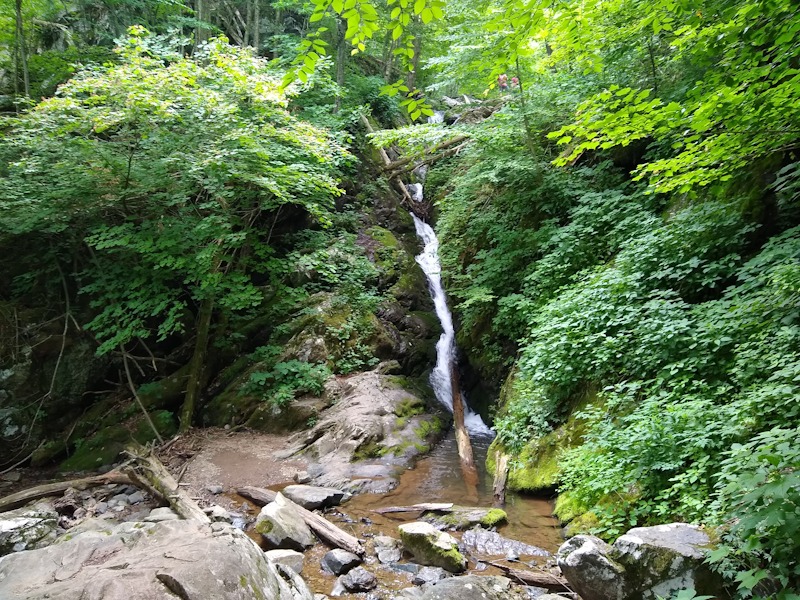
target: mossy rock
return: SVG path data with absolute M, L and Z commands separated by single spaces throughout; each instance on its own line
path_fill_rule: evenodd
M 415 561 L 421 564 L 440 567 L 452 573 L 459 573 L 466 570 L 467 560 L 459 551 L 457 541 L 449 534 L 436 530 L 430 523 L 420 522 L 413 522 L 399 526 L 400 536 L 404 548 L 414 556 Z
M 497 508 L 467 507 L 455 506 L 446 512 L 430 511 L 423 513 L 423 519 L 434 524 L 448 529 L 463 530 L 470 529 L 477 525 L 487 528 L 493 527 L 499 524 L 507 521 L 507 514 L 504 510 Z
M 59 465 L 59 470 L 64 471 L 83 471 L 94 470 L 101 466 L 112 464 L 116 460 L 120 453 L 131 440 L 131 433 L 125 425 L 115 425 L 101 430 L 77 444 L 73 454 Z

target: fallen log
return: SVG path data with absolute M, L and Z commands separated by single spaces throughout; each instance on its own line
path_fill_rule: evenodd
M 398 179 L 389 179 L 393 181 L 398 188 L 409 209 L 413 210 L 415 205 L 413 198 L 404 183 Z M 374 129 L 365 115 L 361 115 L 361 121 L 368 133 L 373 133 Z M 392 162 L 384 148 L 378 148 L 381 157 L 385 165 L 388 166 Z
M 574 591 L 569 587 L 567 580 L 547 572 L 541 571 L 532 571 L 517 569 L 502 564 L 494 563 L 490 563 L 505 573 L 508 577 L 526 585 L 545 588 L 551 591 L 558 592 L 570 592 Z
M 437 144 L 425 151 L 425 155 L 430 156 L 441 150 L 444 150 L 452 146 L 472 139 L 466 135 L 459 135 L 455 137 Z M 423 160 L 423 158 L 417 156 L 412 155 L 387 163 L 383 168 L 384 171 L 394 171 L 416 160 Z
M 411 512 L 436 511 L 445 512 L 451 511 L 454 507 L 454 503 L 423 503 L 407 506 L 394 506 L 381 508 L 373 510 L 373 512 L 380 514 Z
M 132 447 L 126 452 L 133 458 L 129 469 L 129 475 L 134 484 L 144 488 L 166 501 L 175 512 L 184 519 L 191 520 L 210 525 L 211 520 L 188 494 L 181 489 L 178 483 L 155 455 L 141 447 Z
M 8 511 L 22 506 L 34 500 L 62 494 L 69 488 L 84 490 L 90 487 L 95 487 L 110 484 L 124 484 L 129 485 L 134 483 L 128 475 L 118 470 L 114 470 L 101 475 L 44 484 L 15 493 L 0 499 L 0 512 Z
M 461 464 L 461 468 L 466 487 L 466 494 L 468 499 L 477 501 L 478 497 L 477 487 L 478 483 L 478 475 L 473 456 L 472 448 L 468 432 L 465 425 L 464 412 L 464 406 L 462 400 L 458 375 L 455 364 L 451 366 L 452 399 L 455 435 Z
M 495 468 L 493 490 L 493 498 L 494 506 L 501 507 L 505 505 L 505 492 L 509 466 L 508 467 L 509 455 L 498 450 L 495 456 Z
M 358 539 L 339 528 L 323 517 L 302 507 L 289 499 L 284 498 L 295 509 L 309 527 L 322 541 L 361 556 L 365 555 L 365 550 Z M 238 494 L 253 501 L 261 507 L 276 499 L 277 493 L 266 489 L 247 486 L 236 490 Z

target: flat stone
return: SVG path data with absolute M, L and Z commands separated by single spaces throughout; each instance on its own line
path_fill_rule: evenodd
M 174 520 L 179 520 L 180 518 L 170 507 L 160 507 L 158 508 L 154 508 L 145 519 L 146 522 L 158 522 Z
M 320 508 L 326 508 L 337 505 L 349 499 L 352 496 L 343 490 L 333 488 L 304 485 L 290 485 L 283 489 L 282 493 L 288 498 L 299 505 L 308 510 L 312 510 Z
M 276 549 L 265 552 L 266 557 L 275 564 L 279 564 L 284 566 L 299 574 L 301 573 L 304 565 L 304 555 L 301 553 L 293 550 L 285 549 Z
M 436 583 L 452 575 L 443 569 L 438 567 L 425 566 L 420 569 L 418 573 L 417 572 L 411 581 L 416 585 L 423 585 Z
M 503 537 L 499 533 L 476 527 L 465 532 L 462 537 L 462 545 L 473 554 L 492 556 L 507 556 L 510 552 L 520 556 L 552 556 L 544 549 L 515 540 Z
M 402 554 L 399 548 L 385 548 L 377 551 L 377 557 L 380 563 L 384 564 L 395 563 L 401 560 Z
M 498 508 L 469 507 L 455 506 L 451 509 L 444 513 L 433 511 L 427 511 L 423 513 L 422 518 L 426 521 L 433 523 L 438 529 L 447 529 L 464 530 L 469 529 L 475 526 L 487 527 L 491 527 L 504 522 L 508 519 L 506 512 Z
M 316 540 L 303 519 L 281 493 L 278 493 L 275 500 L 262 508 L 255 524 L 255 531 L 260 533 L 265 542 L 271 549 L 280 548 L 302 551 L 314 545 Z
M 409 594 L 407 590 L 403 590 L 405 598 L 416 598 L 420 600 L 527 600 L 527 595 L 523 588 L 512 585 L 511 581 L 504 577 L 496 576 L 466 575 L 468 576 L 450 577 L 433 584 L 428 585 L 422 588 L 413 588 L 421 591 L 414 592 Z
M 311 475 L 306 471 L 299 471 L 294 475 L 293 480 L 298 484 L 305 484 L 309 483 L 312 479 Z
M 334 549 L 325 554 L 321 561 L 321 566 L 324 571 L 337 575 L 345 574 L 353 568 L 359 565 L 362 561 L 360 557 L 355 554 L 342 549 Z

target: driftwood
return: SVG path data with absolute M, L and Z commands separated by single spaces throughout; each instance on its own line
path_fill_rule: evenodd
M 516 569 L 505 565 L 493 562 L 491 564 L 501 570 L 510 578 L 526 585 L 545 588 L 551 591 L 560 592 L 572 592 L 566 579 L 557 576 L 547 572 L 539 571 L 533 571 Z
M 493 490 L 493 502 L 496 507 L 501 507 L 505 505 L 505 495 L 506 485 L 509 467 L 508 465 L 509 457 L 505 452 L 497 451 L 495 458 L 495 468 Z
M 180 488 L 178 483 L 155 455 L 139 446 L 129 448 L 128 453 L 133 459 L 130 468 L 130 477 L 135 484 L 146 489 L 166 501 L 175 512 L 184 519 L 197 521 L 201 523 L 210 524 L 210 519 L 197 504 Z
M 454 510 L 454 503 L 422 503 L 408 506 L 395 506 L 376 509 L 373 512 L 381 514 L 413 512 L 434 511 L 447 512 Z
M 334 525 L 321 516 L 302 507 L 288 499 L 284 499 L 294 508 L 313 532 L 326 543 L 346 550 L 361 556 L 365 555 L 365 550 L 358 539 Z M 263 488 L 249 487 L 237 488 L 238 494 L 261 506 L 273 501 L 278 493 Z
M 471 443 L 464 419 L 464 406 L 462 400 L 458 375 L 455 364 L 451 365 L 452 399 L 455 434 L 462 472 L 467 490 L 467 498 L 477 501 L 478 497 L 477 487 L 478 483 L 478 474 L 474 461 Z
M 71 488 L 82 490 L 108 484 L 130 484 L 134 483 L 128 475 L 120 471 L 115 470 L 101 475 L 44 484 L 15 493 L 0 499 L 0 512 L 11 510 L 22 506 L 31 501 L 51 496 L 59 495 Z

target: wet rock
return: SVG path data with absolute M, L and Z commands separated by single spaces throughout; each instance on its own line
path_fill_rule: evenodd
M 296 573 L 301 573 L 304 565 L 304 555 L 301 553 L 293 550 L 283 549 L 276 549 L 265 552 L 265 555 L 272 563 L 282 565 L 290 569 Z
M 0 477 L 3 481 L 12 482 L 19 482 L 21 478 L 21 473 L 18 471 L 10 471 L 12 472 L 5 473 Z
M 711 544 L 708 535 L 696 526 L 680 523 L 631 529 L 611 546 L 592 536 L 576 536 L 561 546 L 558 553 L 558 564 L 571 586 L 586 600 L 614 600 L 632 598 L 647 600 L 670 596 L 680 589 L 693 589 L 700 595 L 719 595 L 722 583 L 703 563 L 706 548 Z
M 325 554 L 321 561 L 321 566 L 323 570 L 336 575 L 341 575 L 346 573 L 363 562 L 361 558 L 355 554 L 342 549 L 334 549 Z
M 58 515 L 52 507 L 44 502 L 35 505 L 22 508 L 0 514 L 0 556 L 20 551 L 41 548 L 52 543 L 57 538 Z
M 170 507 L 158 507 L 160 508 L 155 508 L 150 512 L 149 516 L 145 518 L 145 522 L 160 522 L 181 519 Z
M 402 558 L 402 554 L 399 548 L 384 548 L 377 552 L 377 557 L 380 563 L 385 564 L 389 564 L 397 562 Z
M 308 510 L 336 506 L 350 499 L 351 495 L 341 490 L 333 488 L 304 485 L 290 485 L 282 490 L 283 495 Z
M 278 493 L 275 500 L 262 508 L 255 525 L 255 531 L 260 533 L 266 544 L 272 548 L 282 548 L 302 551 L 315 544 L 315 538 L 302 518 L 282 494 Z
M 298 484 L 305 484 L 310 482 L 312 478 L 310 474 L 306 471 L 300 471 L 294 474 L 293 480 Z
M 129 495 L 127 500 L 129 504 L 135 504 L 143 502 L 145 498 L 144 494 L 140 491 L 138 491 Z
M 417 585 L 433 584 L 453 575 L 443 569 L 438 567 L 433 567 L 427 566 L 421 568 L 418 573 L 416 573 L 411 582 Z
M 214 528 L 192 521 L 182 520 L 156 523 L 124 523 L 104 532 L 86 531 L 69 540 L 39 550 L 9 555 L 0 559 L 0 598 L 102 598 L 106 600 L 130 600 L 134 598 L 171 598 L 179 596 L 185 600 L 206 600 L 210 598 L 248 599 L 258 597 L 280 600 L 313 600 L 313 595 L 298 576 L 288 577 L 277 569 L 245 534 L 226 524 L 215 524 Z
M 104 501 L 99 501 L 101 502 L 96 503 L 94 507 L 94 510 L 95 514 L 103 514 L 107 512 L 108 508 L 108 503 Z
M 494 556 L 506 556 L 511 551 L 518 556 L 550 556 L 550 553 L 543 549 L 523 543 L 519 541 L 506 538 L 495 532 L 476 527 L 465 532 L 462 537 L 462 543 L 466 549 L 475 554 Z
M 413 563 L 394 563 L 389 565 L 390 568 L 396 571 L 410 573 L 416 575 L 423 567 L 417 564 Z
M 340 578 L 340 580 L 345 589 L 350 592 L 365 592 L 374 589 L 377 585 L 377 577 L 362 567 L 356 567 Z
M 416 562 L 426 565 L 441 567 L 453 573 L 461 572 L 466 569 L 467 562 L 465 557 L 459 552 L 457 541 L 449 534 L 436 530 L 430 523 L 420 522 L 406 523 L 399 526 L 400 534 L 403 545 L 415 558 Z
M 505 577 L 493 576 L 480 576 L 471 575 L 467 576 L 450 577 L 423 588 L 411 588 L 411 590 L 403 590 L 401 598 L 425 600 L 527 600 L 527 595 L 523 589 L 512 585 L 511 581 Z
M 427 511 L 423 514 L 422 518 L 426 521 L 430 522 L 438 528 L 445 529 L 466 530 L 475 526 L 492 527 L 507 520 L 507 515 L 504 510 L 497 508 L 467 507 L 461 507 L 455 506 L 445 513 L 440 513 L 433 511 Z

